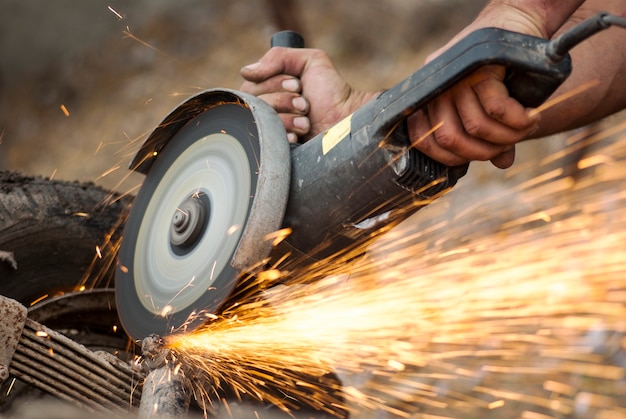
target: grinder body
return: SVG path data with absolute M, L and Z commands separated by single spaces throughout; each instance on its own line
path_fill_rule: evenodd
M 483 65 L 498 64 L 507 67 L 506 83 L 512 95 L 526 106 L 538 106 L 566 79 L 572 69 L 568 54 L 553 60 L 546 52 L 549 41 L 496 29 L 484 29 L 474 33 L 336 125 L 302 145 L 289 149 L 284 128 L 273 109 L 256 97 L 228 89 L 211 89 L 187 100 L 166 117 L 145 142 L 130 165 L 132 169 L 147 175 L 127 222 L 120 251 L 116 282 L 117 306 L 124 329 L 137 340 L 153 333 L 164 335 L 197 327 L 207 319 L 198 313 L 219 313 L 244 276 L 269 264 L 289 272 L 359 244 L 386 227 L 403 220 L 453 186 L 467 172 L 467 166 L 447 167 L 416 150 L 407 135 L 406 118 L 444 91 Z M 291 234 L 273 249 L 268 236 L 280 228 L 290 228 Z
M 467 172 L 467 166 L 448 167 L 430 158 L 412 147 L 406 131 L 406 118 L 464 77 L 484 65 L 497 64 L 507 67 L 506 83 L 511 95 L 528 108 L 542 104 L 571 73 L 571 62 L 568 55 L 554 61 L 545 52 L 549 41 L 498 29 L 484 29 L 473 33 L 446 52 L 330 129 L 291 151 L 292 171 L 289 196 L 284 222 L 293 232 L 274 252 L 277 258 L 288 252 L 295 253 L 296 265 L 327 257 L 366 240 L 386 225 L 403 220 L 453 186 Z

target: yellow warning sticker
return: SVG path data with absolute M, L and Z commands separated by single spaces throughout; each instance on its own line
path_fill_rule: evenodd
M 351 114 L 327 130 L 323 137 L 322 142 L 322 149 L 323 155 L 325 155 L 350 134 L 351 126 L 351 122 L 352 114 Z

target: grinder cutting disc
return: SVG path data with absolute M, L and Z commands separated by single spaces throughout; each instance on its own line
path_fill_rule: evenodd
M 239 275 L 269 255 L 271 245 L 265 236 L 281 227 L 288 195 L 290 172 L 289 148 L 282 122 L 270 107 L 255 97 L 230 90 L 206 91 L 185 102 L 167 117 L 148 139 L 134 160 L 135 169 L 148 174 L 135 200 L 123 234 L 116 278 L 116 295 L 118 312 L 125 331 L 136 340 L 153 333 L 168 335 L 184 326 L 187 331 L 202 323 L 206 317 L 196 315 L 203 312 L 216 313 L 235 289 Z

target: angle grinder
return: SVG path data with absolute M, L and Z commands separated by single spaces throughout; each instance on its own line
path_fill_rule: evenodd
M 154 333 L 162 335 L 195 328 L 204 322 L 198 312 L 219 313 L 243 277 L 270 262 L 289 269 L 309 264 L 359 243 L 389 224 L 399 222 L 447 191 L 467 172 L 467 166 L 447 167 L 413 148 L 406 132 L 406 117 L 483 65 L 504 65 L 507 69 L 506 84 L 511 95 L 526 107 L 537 107 L 571 74 L 571 60 L 568 51 L 576 44 L 612 24 L 624 25 L 624 20 L 602 13 L 551 41 L 493 28 L 477 30 L 435 59 L 340 122 L 304 144 L 291 148 L 277 113 L 259 98 L 231 89 L 210 89 L 190 98 L 171 112 L 147 138 L 132 162 L 131 169 L 147 175 L 131 209 L 124 231 L 116 277 L 117 308 L 123 327 L 136 340 Z M 282 46 L 301 47 L 303 42 L 297 35 L 281 33 L 273 40 Z M 288 228 L 292 233 L 277 246 L 272 246 L 271 233 Z

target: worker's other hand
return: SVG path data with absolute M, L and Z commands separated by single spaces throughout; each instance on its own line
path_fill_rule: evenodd
M 412 115 L 408 121 L 409 134 L 415 147 L 435 160 L 450 166 L 460 165 L 474 160 L 491 161 L 497 168 L 508 168 L 513 164 L 515 156 L 515 144 L 529 136 L 536 128 L 539 121 L 539 115 L 510 97 L 504 84 L 505 68 L 500 66 L 485 66 L 433 100 L 423 109 Z
M 515 156 L 515 144 L 526 138 L 538 128 L 540 116 L 523 106 L 509 95 L 504 82 L 505 68 L 500 66 L 488 66 L 480 69 L 434 100 L 430 102 L 427 108 L 413 115 L 409 120 L 409 133 L 417 148 L 434 159 L 448 165 L 460 165 L 473 160 L 490 161 L 498 168 L 508 168 L 513 164 Z M 497 27 L 540 37 L 546 37 L 555 29 L 546 25 L 541 14 L 536 9 L 520 10 L 500 2 L 495 1 L 488 4 L 474 21 L 452 39 L 442 48 L 429 55 L 426 62 L 431 61 L 460 40 L 476 30 L 487 27 Z M 421 139 L 433 127 L 443 123 L 433 134 Z
M 305 141 L 326 130 L 340 120 L 352 113 L 376 94 L 356 91 L 343 79 L 325 52 L 315 49 L 299 49 L 280 47 L 273 47 L 257 62 L 241 69 L 241 74 L 245 80 L 240 89 L 244 92 L 257 96 L 273 107 L 279 115 L 288 133 L 289 142 Z

